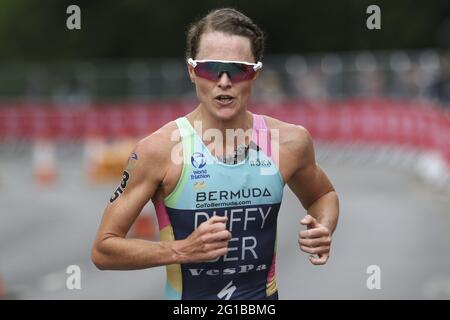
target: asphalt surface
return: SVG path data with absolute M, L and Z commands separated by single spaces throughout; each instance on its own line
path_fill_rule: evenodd
M 277 266 L 277 277 L 280 299 L 450 299 L 450 193 L 426 184 L 414 174 L 407 165 L 386 165 L 386 161 L 353 161 L 357 159 L 368 159 L 378 155 L 376 151 L 364 154 L 354 150 L 350 153 L 318 146 L 318 161 L 333 181 L 340 198 L 341 214 L 338 228 L 334 235 L 331 258 L 325 266 L 313 266 L 308 260 L 308 255 L 298 249 L 297 234 L 300 229 L 299 220 L 305 215 L 305 211 L 287 186 L 279 216 Z M 89 183 L 84 170 L 81 145 L 58 148 L 57 157 L 58 181 L 54 186 L 41 187 L 33 183 L 32 177 L 30 148 L 0 145 L 0 276 L 6 289 L 6 298 L 15 299 L 162 299 L 166 273 L 163 267 L 137 271 L 98 271 L 90 260 L 90 250 L 104 207 L 118 183 L 95 185 Z M 81 269 L 81 290 L 66 289 L 66 267 L 77 264 Z M 367 268 L 372 265 L 379 266 L 381 288 L 369 290 L 366 285 L 368 277 Z M 153 211 L 150 204 L 147 209 Z

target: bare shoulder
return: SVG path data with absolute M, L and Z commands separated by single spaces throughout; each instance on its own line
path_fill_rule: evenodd
M 146 137 L 142 139 L 137 143 L 133 152 L 137 154 L 140 159 L 142 159 L 142 162 L 151 162 L 153 167 L 161 167 L 166 162 L 170 159 L 170 154 L 172 149 L 179 141 L 179 135 L 175 121 L 171 121 L 156 131 Z
M 279 137 L 280 145 L 287 147 L 291 151 L 302 152 L 312 144 L 312 139 L 310 134 L 307 129 L 302 126 L 282 121 L 278 119 L 265 115 L 264 114 L 264 119 L 269 130 L 276 129 L 274 130 L 279 130 Z
M 275 129 L 279 129 L 279 143 L 280 169 L 285 181 L 289 181 L 293 174 L 302 168 L 315 163 L 315 157 L 312 139 L 307 129 L 300 125 L 293 124 L 276 119 L 268 116 L 264 116 L 267 126 L 269 130 Z

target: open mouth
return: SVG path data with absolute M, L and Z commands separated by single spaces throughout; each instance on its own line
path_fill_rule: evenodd
M 223 104 L 222 105 L 231 103 L 234 99 L 234 97 L 229 95 L 219 95 L 215 97 L 215 100 L 221 104 Z

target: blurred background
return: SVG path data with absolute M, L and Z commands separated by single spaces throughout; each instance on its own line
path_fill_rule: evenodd
M 450 2 L 446 0 L 428 1 L 383 1 L 345 0 L 336 2 L 291 0 L 265 1 L 151 1 L 135 0 L 121 1 L 1 0 L 0 5 L 0 299 L 162 299 L 166 273 L 163 267 L 137 271 L 98 271 L 90 261 L 90 249 L 105 206 L 117 186 L 130 151 L 136 142 L 169 121 L 190 111 L 196 106 L 195 92 L 188 78 L 184 59 L 185 31 L 190 23 L 214 8 L 232 6 L 250 16 L 267 33 L 267 46 L 262 74 L 255 88 L 250 110 L 305 126 L 313 136 L 318 162 L 330 176 L 340 197 L 341 209 L 340 223 L 334 237 L 331 259 L 324 267 L 313 267 L 297 245 L 298 221 L 306 212 L 287 187 L 280 212 L 277 263 L 277 280 L 281 299 L 450 299 Z M 149 202 L 128 235 L 154 241 L 158 236 L 153 206 Z M 368 30 L 366 8 L 374 3 L 381 8 L 381 30 Z M 81 290 L 66 289 L 67 267 L 76 264 L 81 268 Z M 66 9 L 73 3 L 81 8 L 81 30 L 68 30 Z M 381 273 L 381 288 L 372 290 L 367 288 L 368 266 L 379 266 Z

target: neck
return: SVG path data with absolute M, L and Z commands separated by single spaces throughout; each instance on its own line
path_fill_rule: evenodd
M 234 117 L 230 119 L 219 119 L 215 117 L 204 109 L 201 104 L 191 113 L 193 121 L 201 121 L 203 131 L 210 129 L 217 129 L 221 131 L 224 137 L 227 129 L 233 129 L 231 130 L 241 129 L 245 131 L 252 128 L 253 119 L 251 113 L 244 109 L 238 114 Z
M 248 133 L 248 130 L 252 128 L 253 122 L 252 114 L 245 109 L 241 112 L 231 119 L 224 120 L 222 119 L 218 119 L 205 110 L 201 104 L 191 113 L 187 117 L 194 126 L 194 129 L 198 130 L 196 127 L 196 121 L 200 121 L 201 125 L 201 132 L 197 132 L 202 138 L 204 140 L 209 138 L 202 136 L 209 129 L 214 129 L 219 130 L 222 134 L 223 139 L 222 143 L 219 141 L 214 141 L 212 148 L 217 150 L 210 150 L 214 154 L 219 155 L 230 154 L 229 151 L 233 151 L 237 149 L 239 144 L 240 145 L 248 144 L 252 136 L 247 135 L 247 136 L 240 134 L 236 137 L 229 139 L 227 136 L 227 130 L 231 130 L 228 134 L 238 133 L 240 131 L 244 133 Z M 239 129 L 239 131 L 233 131 Z

